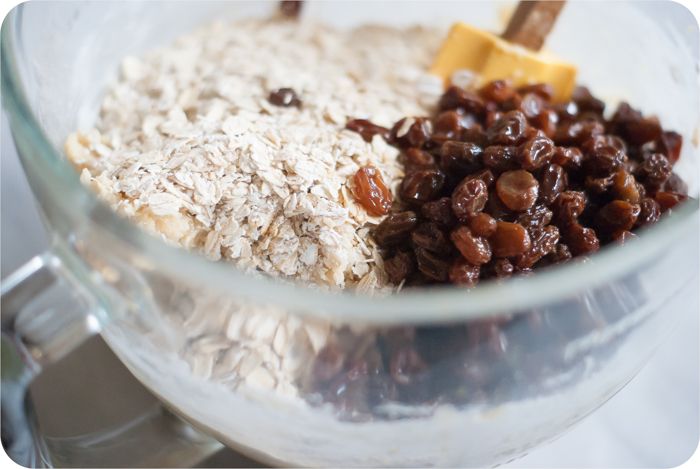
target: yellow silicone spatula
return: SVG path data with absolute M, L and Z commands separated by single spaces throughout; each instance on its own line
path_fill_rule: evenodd
M 516 86 L 542 82 L 552 85 L 554 92 L 554 100 L 561 101 L 568 100 L 575 86 L 577 70 L 575 66 L 563 62 L 539 52 L 559 13 L 564 5 L 565 1 L 520 1 L 505 30 L 500 37 L 461 22 L 453 25 L 431 68 L 431 73 L 440 76 L 448 84 L 454 72 L 461 70 L 469 70 L 476 73 L 481 84 L 498 79 L 509 79 Z

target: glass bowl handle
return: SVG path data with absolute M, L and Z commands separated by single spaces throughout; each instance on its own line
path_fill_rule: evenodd
M 29 385 L 41 371 L 43 366 L 58 360 L 77 348 L 90 337 L 100 332 L 100 324 L 96 317 L 97 305 L 83 287 L 74 281 L 57 256 L 49 252 L 34 258 L 4 280 L 1 287 L 2 356 L 1 411 L 2 445 L 13 460 L 26 467 L 49 467 L 62 466 L 85 467 L 190 467 L 221 448 L 221 444 L 197 431 L 161 406 L 152 409 L 131 421 L 93 433 L 67 438 L 44 438 L 37 425 L 28 393 Z

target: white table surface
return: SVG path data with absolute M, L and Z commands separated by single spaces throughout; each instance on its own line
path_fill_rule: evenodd
M 700 365 L 698 345 L 699 339 L 699 308 L 697 302 L 682 319 L 675 332 L 634 380 L 593 415 L 557 440 L 533 451 L 528 456 L 505 467 L 674 467 L 686 461 L 697 447 L 699 437 Z M 40 223 L 32 197 L 18 161 L 8 130 L 6 116 L 2 116 L 0 181 L 1 211 L 1 264 L 3 277 L 34 255 L 42 250 L 46 243 L 46 234 Z

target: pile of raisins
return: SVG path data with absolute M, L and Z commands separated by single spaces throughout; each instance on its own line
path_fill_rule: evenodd
M 374 229 L 373 238 L 383 251 L 385 271 L 393 284 L 405 282 L 407 286 L 448 283 L 471 287 L 483 279 L 507 277 L 594 253 L 603 245 L 632 239 L 636 229 L 657 221 L 662 214 L 687 197 L 686 184 L 671 170 L 681 154 L 682 137 L 678 133 L 664 130 L 656 117 L 647 117 L 623 102 L 609 120 L 604 117 L 605 104 L 583 87 L 578 87 L 568 103 L 552 103 L 552 88 L 545 83 L 516 88 L 499 79 L 473 91 L 451 86 L 442 96 L 434 117 L 406 117 L 388 129 L 366 120 L 351 120 L 346 126 L 369 141 L 377 134 L 401 150 L 400 161 L 406 169 L 395 204 L 375 168 L 362 168 L 355 178 L 355 197 L 372 215 L 390 214 Z

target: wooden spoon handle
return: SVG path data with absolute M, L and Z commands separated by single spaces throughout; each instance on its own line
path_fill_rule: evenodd
M 540 1 L 522 0 L 518 5 L 501 37 L 510 42 L 515 43 L 535 51 L 539 51 L 552 28 L 559 14 L 566 1 Z

